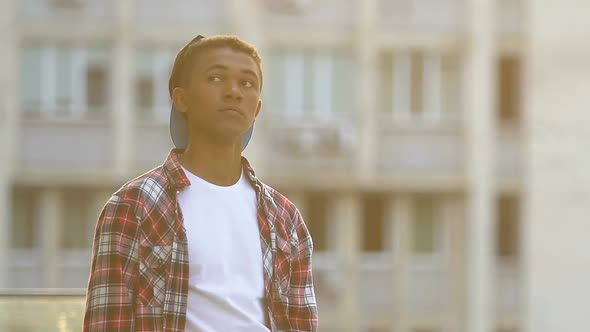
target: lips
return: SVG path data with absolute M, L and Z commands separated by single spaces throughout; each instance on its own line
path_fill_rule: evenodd
M 220 112 L 228 113 L 233 114 L 244 116 L 244 112 L 239 108 L 235 107 L 228 107 L 226 108 L 220 109 Z

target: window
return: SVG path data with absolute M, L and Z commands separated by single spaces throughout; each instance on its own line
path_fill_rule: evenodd
M 38 217 L 37 215 L 39 200 L 38 190 L 31 188 L 18 188 L 18 187 L 13 190 L 12 215 L 12 247 L 16 248 L 27 249 L 35 247 L 35 234 Z
M 284 106 L 287 92 L 286 88 L 285 65 L 284 56 L 280 53 L 271 53 L 265 57 L 264 70 L 264 78 L 262 94 L 263 104 L 264 110 L 275 114 L 280 114 L 285 112 Z
M 462 111 L 461 106 L 461 96 L 463 87 L 461 78 L 462 74 L 462 66 L 461 57 L 454 55 L 447 55 L 442 57 L 441 70 L 441 115 L 442 119 L 458 120 Z
M 137 105 L 141 111 L 141 115 L 145 115 L 145 110 L 151 110 L 154 105 L 153 101 L 154 87 L 153 80 L 149 77 L 141 77 L 137 79 Z
M 459 59 L 456 55 L 421 52 L 394 52 L 385 54 L 380 60 L 380 97 L 381 109 L 387 114 L 391 114 L 396 121 L 437 121 L 458 118 L 456 114 L 460 111 L 460 66 Z
M 136 55 L 135 82 L 135 101 L 138 117 L 141 119 L 150 119 L 167 120 L 169 115 L 171 100 L 169 94 L 168 83 L 170 74 L 174 60 L 174 52 L 167 49 L 140 49 Z
M 268 82 L 264 86 L 264 99 L 268 101 L 270 112 L 278 114 L 285 113 L 290 116 L 299 117 L 307 115 L 313 115 L 321 117 L 329 117 L 336 113 L 350 113 L 352 109 L 352 91 L 354 87 L 354 73 L 351 56 L 343 52 L 323 50 L 319 51 L 313 50 L 293 50 L 289 51 L 277 51 L 268 55 L 268 66 L 265 72 Z
M 82 1 L 80 0 L 50 0 L 49 2 L 51 6 L 57 9 L 79 9 L 82 5 Z
M 306 193 L 306 215 L 303 216 L 306 224 L 313 239 L 314 245 L 314 251 L 323 252 L 328 250 L 328 228 L 329 218 L 328 214 L 329 208 L 329 199 L 327 194 L 323 193 Z
M 60 118 L 90 116 L 105 113 L 109 98 L 109 74 L 108 53 L 105 48 L 98 47 L 84 48 L 73 45 L 41 45 L 37 46 L 28 46 L 23 49 L 23 58 L 21 70 L 22 96 L 21 104 L 23 113 L 27 116 L 50 118 Z
M 519 250 L 519 229 L 520 225 L 519 220 L 519 202 L 517 198 L 512 196 L 500 196 L 496 202 L 497 206 L 496 207 L 496 253 L 498 257 L 505 258 L 518 256 Z
M 521 63 L 520 58 L 513 56 L 503 56 L 498 59 L 497 66 L 497 96 L 498 100 L 497 105 L 497 116 L 501 122 L 518 122 L 520 117 L 522 84 L 521 79 Z
M 371 194 L 367 194 L 363 199 L 363 219 L 361 223 L 363 231 L 362 244 L 363 251 L 368 252 L 380 252 L 386 250 L 386 245 L 385 240 L 388 236 L 387 228 L 386 205 L 387 203 L 384 195 L 373 193 Z
M 411 55 L 411 60 L 410 67 L 411 73 L 410 77 L 411 87 L 410 93 L 411 97 L 411 101 L 410 112 L 416 114 L 420 114 L 424 112 L 423 102 L 424 86 L 424 66 L 422 54 L 416 53 Z
M 269 10 L 275 13 L 280 14 L 289 14 L 302 13 L 308 8 L 312 1 L 306 0 L 266 0 L 264 3 Z
M 67 115 L 70 111 L 71 106 L 74 102 L 73 97 L 73 79 L 72 62 L 73 58 L 71 50 L 66 48 L 58 48 L 56 52 L 57 67 L 56 68 L 56 79 L 57 79 L 55 100 L 56 104 L 56 112 L 61 115 Z
M 87 86 L 88 106 L 92 109 L 100 108 L 105 106 L 106 102 L 106 84 L 107 86 L 106 78 L 106 69 L 97 66 L 95 67 L 89 67 L 87 70 Z
M 95 114 L 104 110 L 107 105 L 108 93 L 108 63 L 106 51 L 101 49 L 87 49 L 88 54 L 85 66 L 86 68 L 86 90 L 85 94 L 87 99 L 86 101 L 90 112 Z
M 41 70 L 41 57 L 42 49 L 37 47 L 27 47 L 23 51 L 21 66 L 21 93 L 22 99 L 21 104 L 23 112 L 30 114 L 39 113 L 41 108 L 41 82 L 40 78 Z
M 413 252 L 417 254 L 433 254 L 437 248 L 436 247 L 436 237 L 435 212 L 434 199 L 430 196 L 417 196 L 414 202 L 413 210 L 414 210 L 413 246 Z

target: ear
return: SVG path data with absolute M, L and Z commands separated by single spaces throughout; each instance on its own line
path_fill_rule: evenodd
M 172 100 L 174 104 L 176 110 L 180 112 L 185 113 L 188 111 L 188 104 L 186 98 L 185 90 L 181 87 L 177 87 L 173 89 L 172 96 Z
M 260 98 L 257 105 L 257 107 L 255 115 L 255 121 L 258 116 L 261 110 L 262 105 L 262 101 Z

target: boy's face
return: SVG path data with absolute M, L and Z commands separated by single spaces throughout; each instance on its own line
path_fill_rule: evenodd
M 175 88 L 173 95 L 177 111 L 186 112 L 188 116 L 188 123 L 191 133 L 196 133 L 200 136 L 212 137 L 220 142 L 236 143 L 241 147 L 243 134 L 252 126 L 261 108 L 260 92 L 261 74 L 255 61 L 247 54 L 225 47 L 205 50 L 200 53 L 195 60 L 188 86 L 184 88 Z

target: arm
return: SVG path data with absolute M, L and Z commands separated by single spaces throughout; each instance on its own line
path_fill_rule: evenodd
M 312 260 L 313 244 L 311 236 L 307 228 L 299 211 L 296 209 L 294 218 L 296 238 L 298 239 L 298 250 L 296 251 L 291 263 L 291 284 L 289 298 L 290 296 L 288 315 L 291 326 L 294 331 L 316 331 L 318 323 L 318 313 L 313 283 L 312 268 Z
M 103 209 L 98 220 L 95 232 L 90 275 L 86 297 L 83 332 L 134 331 L 132 274 L 128 272 L 137 261 L 132 258 L 132 254 L 138 252 L 133 248 L 137 246 L 136 234 L 137 230 L 137 224 L 134 210 L 130 204 L 122 201 L 118 196 L 112 196 Z

